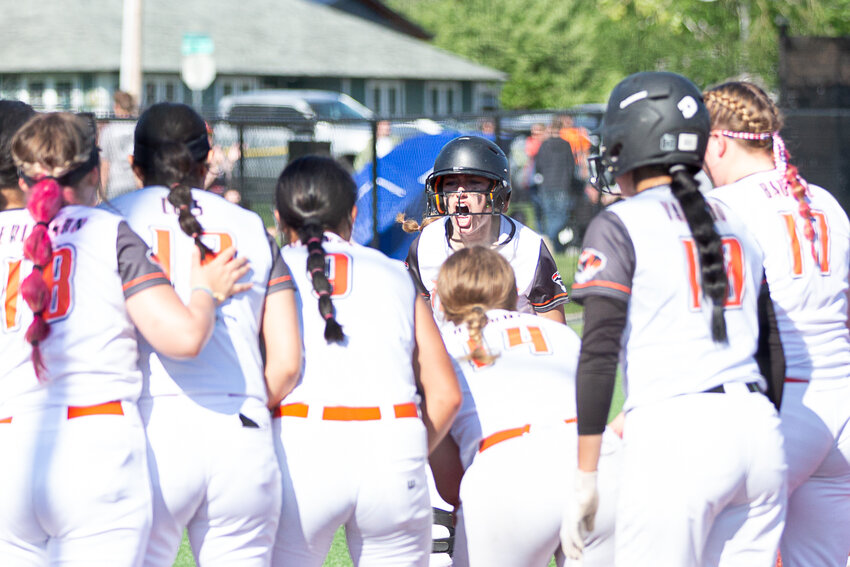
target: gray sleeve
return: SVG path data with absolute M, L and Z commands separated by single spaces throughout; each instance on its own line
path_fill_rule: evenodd
M 633 243 L 628 231 L 620 218 L 610 211 L 603 211 L 596 216 L 587 229 L 579 259 L 571 296 L 577 303 L 583 303 L 583 298 L 592 295 L 600 295 L 628 302 L 635 268 L 635 252 Z
M 283 258 L 277 243 L 271 235 L 266 235 L 270 246 L 272 257 L 272 267 L 270 273 L 267 289 L 267 295 L 278 291 L 295 288 L 294 282 L 289 268 Z
M 124 297 L 128 298 L 138 292 L 153 286 L 171 283 L 162 269 L 153 259 L 150 250 L 147 245 L 136 233 L 131 230 L 124 220 L 118 225 L 116 247 L 117 251 L 118 269 L 123 285 Z

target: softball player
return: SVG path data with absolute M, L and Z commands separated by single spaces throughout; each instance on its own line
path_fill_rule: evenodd
M 0 100 L 0 211 L 7 209 L 23 208 L 25 204 L 22 191 L 18 185 L 18 170 L 14 163 L 11 153 L 11 140 L 16 131 L 35 113 L 31 106 L 20 101 Z
M 212 294 L 228 295 L 234 282 L 245 273 L 244 260 L 231 261 L 232 249 L 202 268 L 197 254 L 192 261 L 193 291 L 184 306 L 159 266 L 150 260 L 148 248 L 120 217 L 95 207 L 99 175 L 95 130 L 81 118 L 70 114 L 40 114 L 28 122 L 14 137 L 12 148 L 28 201 L 27 208 L 0 212 L 0 304 L 4 305 L 0 349 L 0 448 L 5 466 L 0 467 L 0 552 L 3 566 L 28 567 L 43 565 L 140 565 L 150 526 L 151 495 L 146 464 L 145 438 L 136 404 L 141 388 L 136 329 L 156 347 L 172 356 L 189 357 L 197 353 L 212 333 L 215 309 Z
M 585 305 L 585 324 L 577 376 L 578 466 L 575 482 L 576 511 L 562 541 L 570 554 L 579 556 L 585 530 L 593 525 L 597 499 L 597 463 L 621 345 L 626 396 L 623 462 L 616 525 L 616 565 L 727 566 L 773 566 L 784 522 L 786 498 L 786 467 L 777 410 L 781 374 L 763 378 L 755 357 L 759 340 L 758 298 L 762 273 L 762 252 L 741 221 L 719 203 L 704 199 L 693 176 L 700 169 L 709 133 L 709 117 L 698 89 L 686 78 L 671 73 L 647 72 L 628 76 L 611 93 L 602 128 L 601 169 L 612 173 L 626 199 L 609 207 L 591 222 L 583 244 L 572 296 Z M 774 403 L 762 394 L 770 384 Z M 763 301 L 770 321 L 770 301 Z
M 302 377 L 277 412 L 276 427 L 280 438 L 279 457 L 284 476 L 283 507 L 273 561 L 274 566 L 321 566 L 338 526 L 345 524 L 349 547 L 355 565 L 427 566 L 430 546 L 431 511 L 425 475 L 427 454 L 446 433 L 462 399 L 452 366 L 426 302 L 418 299 L 413 285 L 402 264 L 348 240 L 355 215 L 356 184 L 344 168 L 330 158 L 309 156 L 290 162 L 279 178 L 276 195 L 278 221 L 292 243 L 281 252 L 293 271 L 300 294 L 306 363 Z
M 560 552 L 559 532 L 568 501 L 573 495 L 562 475 L 576 470 L 576 442 L 575 373 L 581 340 L 569 327 L 516 311 L 515 278 L 510 264 L 497 252 L 479 246 L 456 251 L 442 266 L 437 283 L 443 311 L 452 324 L 442 330 L 448 349 L 458 366 L 464 401 L 445 444 L 450 452 L 454 440 L 463 466 L 454 557 L 454 566 L 546 566 L 555 553 L 558 565 L 564 565 L 564 555 Z M 595 531 L 591 534 L 582 565 L 608 567 L 613 564 L 613 531 L 620 438 L 607 432 L 600 470 L 601 507 Z M 448 454 L 442 446 L 431 460 L 439 485 L 458 483 L 451 473 L 460 467 L 442 468 L 436 457 Z M 456 494 L 446 494 L 451 501 L 456 502 Z
M 788 467 L 789 500 L 786 524 L 781 546 L 783 564 L 787 567 L 845 566 L 850 548 L 850 332 L 847 327 L 850 226 L 847 215 L 833 197 L 822 188 L 805 182 L 790 163 L 779 133 L 783 121 L 777 108 L 763 91 L 751 83 L 727 83 L 703 93 L 711 116 L 712 131 L 704 166 L 718 188 L 710 194 L 735 210 L 748 224 L 765 252 L 764 266 L 776 312 L 787 368 L 781 416 Z
M 293 387 L 301 366 L 301 344 L 292 278 L 259 216 L 197 187 L 203 182 L 209 145 L 205 123 L 195 111 L 183 104 L 161 103 L 146 109 L 136 125 L 133 169 L 146 187 L 113 200 L 112 205 L 127 218 L 130 225 L 149 243 L 182 297 L 190 294 L 189 257 L 197 250 L 211 256 L 231 246 L 237 246 L 241 257 L 250 259 L 251 272 L 243 279 L 250 291 L 219 304 L 213 337 L 197 358 L 188 361 L 161 355 L 145 340 L 140 345 L 144 385 L 140 405 L 150 448 L 150 466 L 154 497 L 153 526 L 145 560 L 145 566 L 172 566 L 186 527 L 196 561 L 201 565 L 265 566 L 269 563 L 280 510 L 280 473 L 274 451 L 269 410 Z M 265 362 L 260 350 L 261 340 L 265 348 Z
M 570 301 L 554 260 L 541 237 L 534 231 L 502 213 L 507 209 L 511 193 L 508 159 L 496 144 L 484 138 L 472 136 L 463 136 L 448 142 L 437 156 L 433 170 L 426 180 L 426 219 L 437 219 L 424 227 L 411 245 L 407 263 L 419 291 L 432 301 L 434 312 L 439 316 L 438 299 L 434 293 L 435 284 L 440 266 L 455 250 L 474 245 L 489 246 L 499 251 L 511 264 L 516 274 L 519 311 L 538 314 L 564 323 L 563 305 Z M 407 221 L 405 230 L 420 229 L 415 222 Z

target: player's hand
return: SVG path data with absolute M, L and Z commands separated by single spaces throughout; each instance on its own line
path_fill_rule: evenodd
M 575 470 L 575 489 L 574 498 L 567 507 L 567 512 L 563 519 L 560 534 L 562 549 L 566 556 L 573 560 L 580 560 L 584 550 L 584 542 L 589 533 L 594 529 L 595 517 L 598 507 L 597 471 L 589 472 Z
M 232 295 L 251 289 L 251 282 L 238 283 L 238 280 L 247 274 L 250 268 L 246 258 L 236 257 L 236 249 L 232 247 L 227 248 L 202 265 L 199 248 L 193 246 L 191 286 L 196 287 L 205 287 L 212 291 L 212 295 L 219 304 Z

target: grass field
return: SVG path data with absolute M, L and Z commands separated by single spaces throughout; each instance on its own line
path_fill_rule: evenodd
M 341 528 L 336 534 L 331 549 L 323 567 L 351 567 L 353 564 L 350 558 L 344 536 L 344 532 Z M 576 252 L 564 254 L 556 255 L 555 259 L 564 282 L 568 289 L 572 286 L 577 260 Z M 173 567 L 196 567 L 187 539 L 185 537 Z M 581 308 L 578 304 L 568 304 L 565 309 L 569 325 L 580 334 L 582 329 Z M 609 418 L 613 418 L 621 409 L 623 402 L 623 395 L 619 375 Z

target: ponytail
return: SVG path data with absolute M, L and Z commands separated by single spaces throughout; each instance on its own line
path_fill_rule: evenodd
M 34 269 L 21 285 L 21 293 L 35 317 L 25 333 L 26 340 L 32 345 L 32 360 L 37 378 L 41 383 L 47 379 L 44 374 L 45 368 L 39 344 L 49 335 L 50 327 L 44 316 L 44 312 L 48 309 L 51 295 L 44 278 L 44 270 L 52 262 L 53 250 L 48 228 L 49 223 L 57 214 L 63 205 L 60 185 L 52 178 L 46 178 L 39 181 L 32 186 L 27 208 L 36 223 L 24 243 L 24 256 L 33 263 Z
M 711 321 L 712 340 L 721 344 L 728 342 L 724 311 L 728 290 L 728 282 L 721 238 L 717 232 L 703 196 L 695 179 L 685 166 L 677 164 L 671 167 L 669 171 L 672 177 L 671 190 L 681 207 L 695 242 L 701 270 L 701 284 L 704 297 L 710 301 L 712 310 Z
M 322 244 L 323 236 L 323 228 L 317 223 L 307 221 L 298 231 L 300 240 L 306 245 L 308 254 L 307 263 L 307 271 L 311 278 L 314 291 L 318 296 L 318 303 L 319 313 L 325 321 L 324 339 L 329 343 L 342 343 L 345 338 L 342 327 L 335 319 L 335 308 L 331 299 L 332 287 L 325 272 L 325 262 L 326 254 Z
M 488 322 L 485 308 L 480 305 L 471 305 L 464 308 L 464 313 L 460 315 L 468 330 L 470 351 L 469 358 L 479 365 L 487 365 L 491 364 L 495 361 L 496 357 L 488 352 L 483 342 L 483 330 Z

